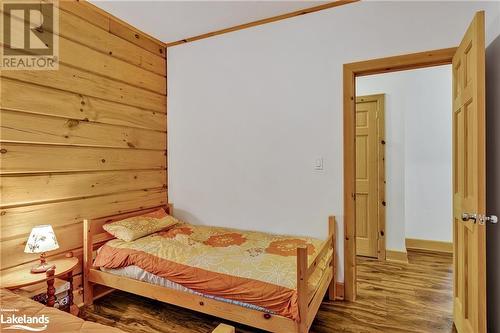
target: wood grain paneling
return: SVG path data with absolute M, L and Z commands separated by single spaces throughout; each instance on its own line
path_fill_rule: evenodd
M 2 71 L 2 77 L 5 77 L 31 83 L 35 83 L 41 85 L 62 90 L 75 92 L 80 94 L 112 101 L 160 112 L 164 112 L 166 105 L 166 99 L 165 95 L 155 93 L 90 72 L 60 64 L 58 71 Z
M 74 9 L 71 14 L 60 10 L 60 35 L 109 55 L 123 60 L 147 70 L 161 75 L 165 75 L 165 66 L 164 56 L 160 56 L 152 53 L 109 32 L 93 24 L 89 24 L 77 15 L 82 13 Z M 65 1 L 61 8 L 67 11 L 68 6 Z
M 157 76 L 164 76 L 166 72 L 158 73 L 149 71 L 119 58 L 110 56 L 110 53 L 105 53 L 98 49 L 91 48 L 86 45 L 71 39 L 71 35 L 64 37 L 69 34 L 63 30 L 63 33 L 59 32 L 59 61 L 64 64 L 119 80 L 123 82 L 156 92 L 161 94 L 165 91 L 166 85 L 165 80 L 159 80 Z M 38 34 L 53 34 L 52 29 L 45 29 Z M 13 18 L 14 21 L 23 20 L 19 18 Z M 5 48 L 11 45 L 5 44 Z M 65 14 L 70 16 L 71 19 L 71 14 Z
M 159 55 L 165 54 L 165 47 L 159 45 L 154 41 L 137 32 L 136 30 L 132 29 L 128 26 L 114 20 L 110 20 L 110 26 L 109 31 L 115 35 L 116 35 L 153 53 Z
M 165 152 L 148 150 L 130 149 L 59 146 L 55 145 L 34 145 L 10 143 L 0 143 L 0 150 L 2 162 L 0 166 L 0 174 L 25 173 L 86 171 L 107 170 L 157 169 L 166 169 L 166 159 Z
M 48 252 L 49 256 L 73 252 L 81 255 L 82 237 L 82 219 L 93 219 L 144 208 L 158 207 L 167 203 L 166 122 L 166 68 L 164 45 L 125 24 L 120 29 L 120 21 L 84 2 L 60 1 L 60 65 L 57 71 L 2 71 L 0 75 L 0 92 L 2 96 L 0 107 L 0 185 L 1 189 L 0 214 L 0 269 L 7 269 L 17 266 L 28 267 L 37 256 L 23 252 L 27 236 L 34 225 L 49 224 L 53 226 L 60 245 L 59 250 Z M 140 42 L 128 40 L 132 31 L 139 36 Z
M 156 74 L 142 69 L 127 62 L 92 49 L 75 42 L 69 40 L 63 37 L 59 38 L 60 56 L 60 61 L 65 64 L 96 73 L 139 87 L 161 94 L 165 93 L 166 87 L 166 81 L 162 75 Z
M 92 24 L 106 31 L 109 31 L 109 17 L 103 14 L 99 11 L 92 9 L 87 6 L 82 6 L 78 0 L 67 0 L 59 2 L 59 8 L 64 11 L 70 12 L 74 14 Z
M 2 196 L 1 208 L 40 203 L 51 201 L 60 201 L 120 192 L 134 190 L 139 190 L 157 187 L 161 184 L 166 189 L 167 179 L 165 170 L 128 170 L 124 171 L 85 172 L 79 173 L 55 174 L 33 174 L 4 176 L 0 185 Z
M 68 118 L 63 118 L 13 111 L 1 110 L 0 123 L 0 139 L 5 142 L 44 143 L 66 145 L 74 145 L 103 147 L 148 149 L 165 150 L 166 146 L 165 133 L 156 131 L 111 125 L 95 123 Z
M 103 11 L 95 7 L 90 7 L 85 2 L 70 0 L 59 1 L 59 36 L 63 37 L 111 56 L 123 60 L 147 70 L 164 76 L 166 65 L 164 61 L 165 55 L 163 45 L 165 44 L 158 41 L 159 48 L 155 48 L 153 53 L 117 35 L 113 34 L 110 30 L 110 20 L 116 20 L 107 15 L 98 13 Z M 149 39 L 146 35 L 138 31 L 134 32 L 139 34 L 141 39 Z M 52 32 L 50 27 L 44 27 L 46 32 Z
M 60 8 L 64 10 L 72 13 L 84 19 L 93 24 L 97 25 L 113 34 L 131 42 L 141 47 L 142 49 L 147 50 L 156 55 L 161 56 L 165 55 L 165 43 L 141 31 L 127 23 L 86 1 L 72 0 L 61 2 Z
M 2 84 L 0 92 L 2 97 L 1 108 L 40 114 L 50 115 L 79 120 L 109 124 L 149 129 L 152 130 L 164 131 L 166 127 L 166 115 L 161 112 L 152 112 L 139 108 L 119 103 L 111 102 L 102 99 L 90 97 L 79 94 L 50 88 L 34 84 L 2 78 Z

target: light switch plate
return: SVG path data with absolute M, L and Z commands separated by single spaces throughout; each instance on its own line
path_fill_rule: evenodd
M 314 170 L 323 170 L 324 168 L 323 158 L 321 157 L 317 158 L 316 157 L 314 164 Z

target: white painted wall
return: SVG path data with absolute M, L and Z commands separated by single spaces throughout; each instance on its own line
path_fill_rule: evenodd
M 343 231 L 342 172 L 342 64 L 354 61 L 458 45 L 476 10 L 486 9 L 488 27 L 492 16 L 499 16 L 496 2 L 360 2 L 353 4 L 235 32 L 174 47 L 168 49 L 169 143 L 169 195 L 179 215 L 193 222 L 285 233 L 325 237 L 327 233 L 327 215 L 334 214 L 339 217 L 339 235 Z M 317 156 L 323 156 L 325 168 L 322 172 L 313 171 L 312 163 Z M 343 237 L 338 237 L 339 255 L 343 259 Z M 343 268 L 340 264 L 338 277 L 343 281 Z
M 356 92 L 358 96 L 385 93 L 386 132 L 386 249 L 405 251 L 405 238 L 445 241 L 452 242 L 452 179 L 451 134 L 452 128 L 451 65 L 361 77 L 356 80 Z

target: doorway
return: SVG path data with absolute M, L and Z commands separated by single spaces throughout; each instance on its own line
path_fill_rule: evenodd
M 408 262 L 407 249 L 452 254 L 452 100 L 451 96 L 452 73 L 450 64 L 431 67 L 356 77 L 356 239 L 357 255 L 401 262 Z
M 357 279 L 356 274 L 356 225 L 355 221 L 356 211 L 355 193 L 356 189 L 355 178 L 356 149 L 355 144 L 355 114 L 356 78 L 373 74 L 387 73 L 420 68 L 451 64 L 457 48 L 449 48 L 418 53 L 359 62 L 344 65 L 344 111 L 343 115 L 344 129 L 344 148 L 343 152 L 344 170 L 344 230 L 345 234 L 344 249 L 345 274 L 344 289 L 344 298 L 353 302 L 356 298 Z M 379 239 L 385 239 L 385 233 L 378 235 Z

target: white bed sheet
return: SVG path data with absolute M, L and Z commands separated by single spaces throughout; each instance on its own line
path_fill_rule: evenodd
M 132 265 L 126 267 L 115 269 L 111 269 L 100 267 L 103 272 L 111 273 L 111 274 L 125 277 L 149 283 L 178 291 L 186 292 L 216 300 L 244 307 L 267 313 L 273 313 L 272 311 L 255 305 L 233 300 L 215 296 L 203 294 L 195 291 L 162 277 L 160 277 L 144 270 L 138 266 Z

